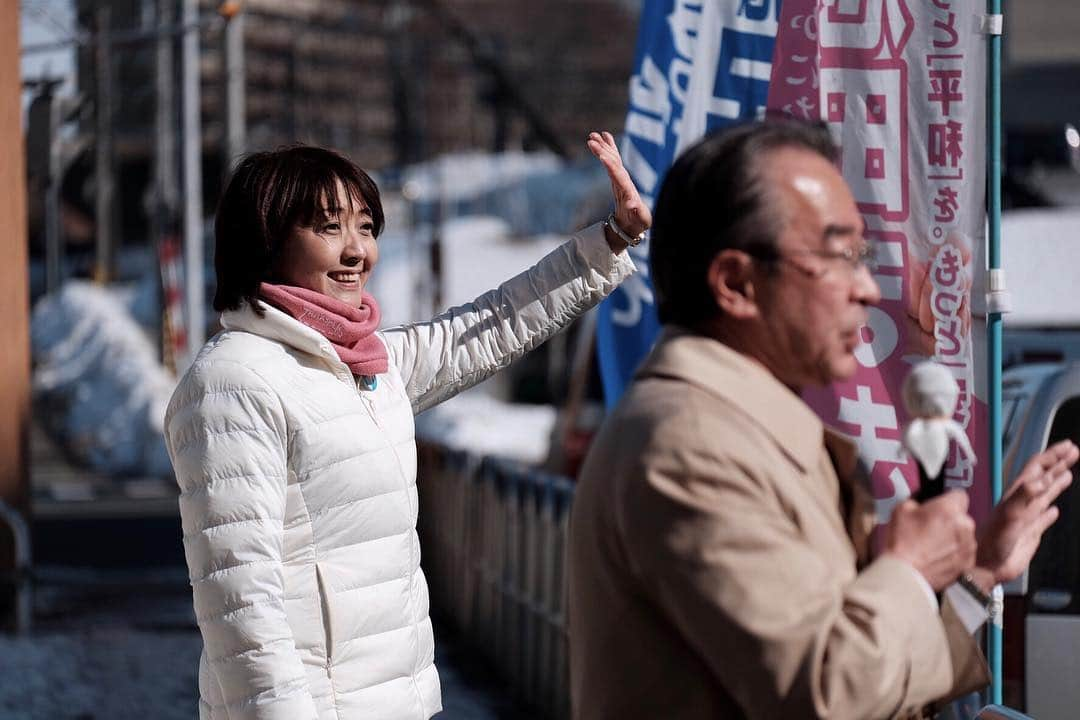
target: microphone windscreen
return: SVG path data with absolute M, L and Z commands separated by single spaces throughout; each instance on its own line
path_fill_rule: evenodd
M 933 361 L 923 361 L 913 367 L 904 381 L 902 388 L 902 396 L 905 408 L 912 419 L 918 418 L 952 417 L 959 395 L 959 388 L 951 372 L 943 366 Z

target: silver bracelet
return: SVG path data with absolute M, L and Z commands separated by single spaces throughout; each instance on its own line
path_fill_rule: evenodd
M 644 231 L 635 236 L 630 236 L 616 223 L 613 211 L 606 219 L 604 224 L 609 228 L 630 247 L 634 247 L 639 245 L 644 240 L 646 232 Z

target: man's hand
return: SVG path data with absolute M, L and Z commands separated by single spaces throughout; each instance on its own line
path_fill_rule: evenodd
M 1071 468 L 1080 456 L 1080 451 L 1069 439 L 1057 443 L 1030 459 L 993 511 L 989 521 L 980 535 L 976 560 L 977 572 L 973 572 L 973 579 L 981 585 L 988 586 L 1013 580 L 1026 569 L 1039 545 L 1043 533 L 1058 518 L 1059 510 L 1052 503 L 1072 482 Z
M 967 513 L 968 503 L 967 493 L 960 491 L 951 491 L 922 504 L 909 500 L 897 506 L 885 528 L 884 552 L 907 562 L 921 574 L 935 591 L 943 590 L 974 564 L 976 552 L 975 527 L 974 522 Z
M 586 143 L 590 151 L 604 166 L 610 179 L 615 206 L 615 221 L 624 232 L 631 236 L 635 236 L 651 227 L 652 219 L 651 212 L 642 200 L 629 174 L 623 165 L 617 145 L 612 135 L 607 132 L 591 132 Z M 616 234 L 608 232 L 608 242 L 614 252 L 618 253 L 625 249 L 626 245 Z

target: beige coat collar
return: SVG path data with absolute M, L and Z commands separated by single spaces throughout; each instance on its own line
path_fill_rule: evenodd
M 819 460 L 824 438 L 824 425 L 801 398 L 781 383 L 763 366 L 714 339 L 681 328 L 666 326 L 652 351 L 637 373 L 637 377 L 666 376 L 680 379 L 695 385 L 735 405 L 771 436 L 780 448 L 804 471 L 813 468 Z
M 653 350 L 637 373 L 637 377 L 673 377 L 695 385 L 737 407 L 763 429 L 802 472 L 812 474 L 821 461 L 823 445 L 831 458 L 839 485 L 841 515 L 861 566 L 870 560 L 869 538 L 874 524 L 872 496 L 869 491 L 869 477 L 861 465 L 856 446 L 846 435 L 825 426 L 804 401 L 759 364 L 716 340 L 681 328 L 668 326 L 664 329 Z

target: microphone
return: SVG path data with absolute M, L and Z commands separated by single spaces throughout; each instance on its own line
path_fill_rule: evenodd
M 954 442 L 962 453 L 974 463 L 975 456 L 964 430 L 952 417 L 959 397 L 959 388 L 951 373 L 939 364 L 928 360 L 916 364 L 905 379 L 902 388 L 902 399 L 910 419 L 902 432 L 902 445 L 916 461 L 920 478 L 920 486 L 913 499 L 923 502 L 944 493 L 944 464 L 949 454 L 950 442 Z

